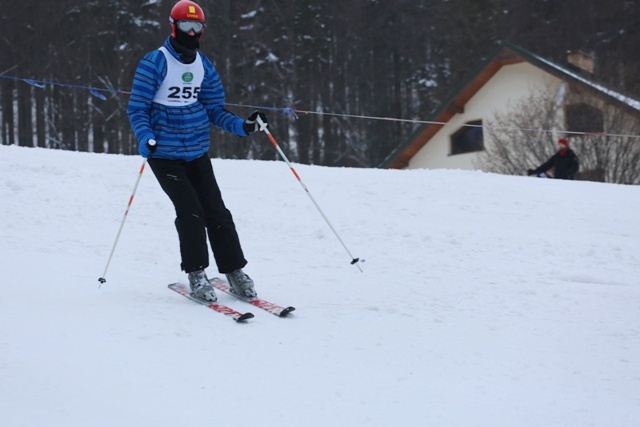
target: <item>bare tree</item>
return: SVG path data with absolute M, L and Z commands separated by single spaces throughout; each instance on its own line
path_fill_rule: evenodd
M 503 114 L 495 113 L 485 128 L 486 150 L 478 165 L 484 170 L 509 175 L 522 175 L 526 170 L 541 164 L 552 156 L 556 149 L 556 142 L 559 137 L 569 138 L 573 149 L 579 157 L 581 166 L 577 179 L 589 180 L 623 184 L 640 184 L 640 121 L 629 112 L 613 104 L 599 105 L 603 120 L 604 132 L 600 134 L 573 132 L 578 129 L 567 129 L 565 109 L 566 105 L 558 100 L 557 92 L 534 93 L 529 97 L 511 106 L 509 113 Z
M 583 172 L 587 178 L 606 182 L 624 184 L 640 184 L 640 122 L 637 115 L 634 117 L 619 108 L 609 105 L 603 108 L 606 135 L 601 136 L 595 135 L 577 135 L 572 138 L 572 143 L 579 151 Z

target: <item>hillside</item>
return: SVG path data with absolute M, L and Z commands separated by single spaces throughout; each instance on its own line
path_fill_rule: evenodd
M 283 162 L 212 160 L 226 202 L 233 213 L 259 295 L 298 308 L 290 318 L 280 319 L 254 309 L 255 318 L 241 325 L 169 291 L 166 284 L 187 279 L 180 270 L 172 207 L 149 170 L 144 173 L 104 285 L 97 287 L 141 163 L 141 158 L 0 146 L 0 210 L 2 217 L 0 241 L 0 421 L 7 426 L 196 426 L 229 425 L 513 427 L 566 426 L 635 426 L 640 416 L 640 188 L 583 182 L 568 182 L 457 171 L 398 171 L 300 166 L 295 167 L 353 254 L 366 260 L 360 274 Z M 220 301 L 247 312 L 251 306 L 219 295 Z

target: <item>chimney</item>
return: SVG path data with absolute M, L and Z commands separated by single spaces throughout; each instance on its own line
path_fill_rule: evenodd
M 584 52 L 580 50 L 571 50 L 567 52 L 567 62 L 572 65 L 578 69 L 586 72 L 593 75 L 594 69 L 594 59 L 593 55 Z

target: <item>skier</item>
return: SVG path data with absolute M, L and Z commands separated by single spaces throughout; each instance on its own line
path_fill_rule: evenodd
M 569 143 L 567 139 L 563 138 L 558 140 L 558 151 L 548 160 L 537 168 L 535 169 L 530 169 L 527 171 L 528 175 L 535 175 L 539 176 L 543 173 L 547 177 L 546 172 L 553 167 L 553 178 L 558 179 L 573 180 L 579 168 L 579 161 L 574 151 L 569 148 Z
M 231 213 L 224 204 L 208 155 L 210 144 L 210 123 L 228 132 L 241 136 L 247 136 L 260 128 L 256 122 L 259 116 L 266 125 L 267 119 L 263 113 L 256 111 L 245 120 L 225 109 L 225 95 L 218 73 L 210 60 L 199 51 L 199 43 L 206 25 L 205 16 L 201 7 L 192 1 L 180 0 L 173 6 L 169 18 L 171 33 L 160 48 L 146 54 L 141 60 L 136 70 L 127 111 L 132 129 L 139 143 L 139 154 L 146 158 L 161 187 L 172 201 L 176 212 L 175 225 L 178 233 L 181 257 L 181 268 L 187 273 L 192 294 L 196 297 L 211 302 L 218 300 L 204 270 L 209 266 L 207 232 L 218 271 L 225 274 L 233 292 L 248 297 L 256 297 L 253 280 L 241 270 L 247 265 Z

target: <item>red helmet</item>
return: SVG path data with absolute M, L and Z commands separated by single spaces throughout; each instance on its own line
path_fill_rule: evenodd
M 200 6 L 192 1 L 186 0 L 179 0 L 174 6 L 171 11 L 169 20 L 171 27 L 171 33 L 172 37 L 176 38 L 176 23 L 181 20 L 198 21 L 204 23 L 206 22 L 204 12 Z

